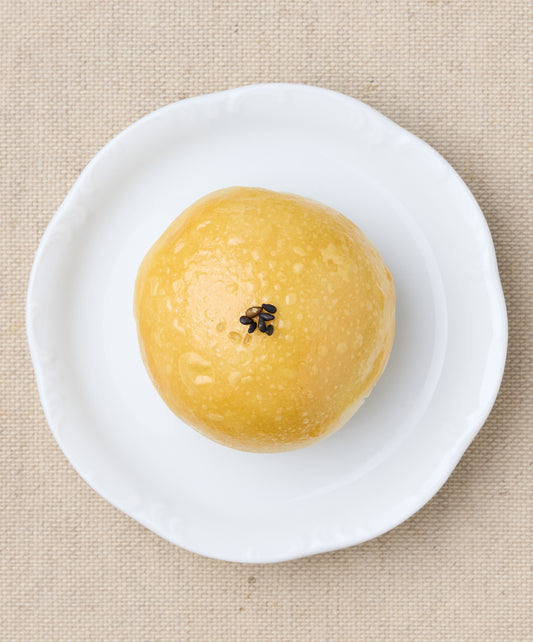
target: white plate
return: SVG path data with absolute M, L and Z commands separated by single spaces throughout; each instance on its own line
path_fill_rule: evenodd
M 79 474 L 104 498 L 164 538 L 206 556 L 241 562 L 267 562 L 290 559 L 360 543 L 393 528 L 423 506 L 441 487 L 484 422 L 494 402 L 502 376 L 507 346 L 507 318 L 492 241 L 481 211 L 462 180 L 436 151 L 368 106 L 344 95 L 313 87 L 275 84 L 246 87 L 174 103 L 143 118 L 106 145 L 85 169 L 50 224 L 38 250 L 30 282 L 27 307 L 28 336 L 43 407 L 57 441 Z M 231 185 L 257 186 L 304 195 L 336 208 L 357 223 L 376 245 L 394 276 L 397 292 L 397 332 L 389 364 L 373 393 L 355 417 L 339 433 L 307 449 L 276 455 L 249 454 L 218 446 L 184 425 L 166 407 L 150 383 L 140 358 L 132 309 L 132 294 L 137 268 L 147 250 L 177 214 L 203 194 Z

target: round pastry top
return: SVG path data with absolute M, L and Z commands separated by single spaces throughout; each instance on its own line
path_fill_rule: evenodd
M 242 449 L 267 452 L 297 448 L 318 440 L 342 425 L 357 409 L 377 381 L 387 361 L 394 334 L 394 289 L 392 278 L 376 249 L 356 226 L 337 211 L 303 197 L 254 188 L 232 187 L 209 194 L 192 205 L 171 224 L 145 257 L 138 274 L 135 293 L 135 312 L 142 355 L 154 384 L 169 407 L 190 425 L 223 444 Z

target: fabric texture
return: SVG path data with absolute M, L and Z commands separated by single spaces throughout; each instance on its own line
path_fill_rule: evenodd
M 236 641 L 524 641 L 533 639 L 533 465 L 532 418 L 533 218 L 531 212 L 533 165 L 532 68 L 533 4 L 525 0 L 342 0 L 166 1 L 2 0 L 0 7 L 0 270 L 0 421 L 0 639 L 8 641 L 111 641 L 115 642 Z M 494 410 L 446 485 L 430 503 L 404 524 L 374 541 L 349 549 L 282 564 L 248 566 L 204 559 L 165 542 L 105 502 L 80 479 L 55 443 L 41 410 L 26 341 L 24 317 L 25 296 L 32 260 L 42 233 L 83 167 L 109 139 L 146 113 L 181 98 L 267 80 L 321 85 L 360 98 L 437 148 L 461 174 L 482 207 L 493 235 L 509 313 L 510 340 L 507 368 Z

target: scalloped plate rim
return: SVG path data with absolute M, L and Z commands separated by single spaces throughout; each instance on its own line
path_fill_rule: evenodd
M 493 242 L 487 222 L 477 202 L 464 181 L 443 156 L 427 143 L 365 103 L 353 97 L 332 90 L 314 86 L 294 83 L 265 83 L 246 85 L 217 92 L 196 96 L 171 103 L 147 114 L 127 127 L 107 142 L 95 155 L 82 171 L 49 223 L 40 241 L 31 269 L 26 300 L 26 326 L 28 342 L 40 398 L 44 413 L 52 433 L 64 455 L 83 480 L 113 506 L 167 541 L 199 555 L 230 562 L 251 563 L 269 563 L 287 561 L 325 552 L 334 551 L 366 542 L 391 530 L 408 519 L 424 506 L 443 486 L 487 419 L 496 400 L 503 376 L 506 360 L 508 337 L 508 324 L 506 308 Z M 417 494 L 409 498 L 408 505 L 400 517 L 391 520 L 381 528 L 356 537 L 338 537 L 336 542 L 310 543 L 297 552 L 271 555 L 255 551 L 237 555 L 217 555 L 196 547 L 189 542 L 185 543 L 171 539 L 158 525 L 138 511 L 126 511 L 108 490 L 99 487 L 98 483 L 89 479 L 82 466 L 72 460 L 56 426 L 62 421 L 51 411 L 44 389 L 45 374 L 39 361 L 39 346 L 31 316 L 32 300 L 34 296 L 34 285 L 44 251 L 56 227 L 63 219 L 68 218 L 71 199 L 90 171 L 122 139 L 147 122 L 165 112 L 174 110 L 184 103 L 190 104 L 233 97 L 245 92 L 286 89 L 303 92 L 327 94 L 336 99 L 350 103 L 380 119 L 391 128 L 409 139 L 444 164 L 453 177 L 460 182 L 464 197 L 469 199 L 483 231 L 483 242 L 490 266 L 485 282 L 489 288 L 495 323 L 499 328 L 499 344 L 493 347 L 491 387 L 468 427 L 456 442 L 454 448 L 444 454 L 440 465 Z

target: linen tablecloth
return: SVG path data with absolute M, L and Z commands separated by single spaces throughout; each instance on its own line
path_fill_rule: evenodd
M 349 641 L 532 640 L 533 488 L 532 401 L 532 305 L 533 4 L 525 0 L 408 0 L 162 1 L 2 0 L 0 7 L 0 266 L 1 367 L 0 376 L 0 639 L 43 642 L 52 640 L 134 642 L 219 641 Z M 25 295 L 32 260 L 42 233 L 83 167 L 108 140 L 144 114 L 175 100 L 244 84 L 273 81 L 307 83 L 337 90 L 365 101 L 437 148 L 461 174 L 482 207 L 493 235 L 509 313 L 510 332 L 509 355 L 502 388 L 492 414 L 444 488 L 416 516 L 383 537 L 354 548 L 287 563 L 248 566 L 205 559 L 167 543 L 109 505 L 81 480 L 57 447 L 41 410 L 26 342 L 24 318 Z

